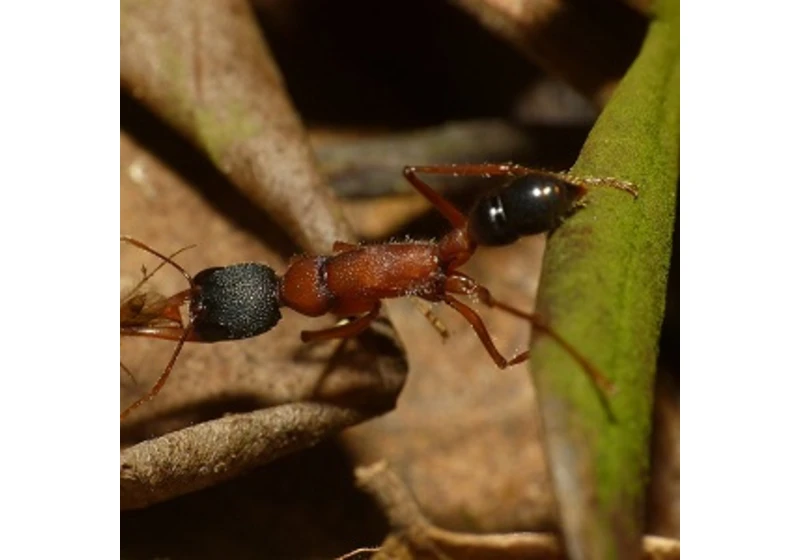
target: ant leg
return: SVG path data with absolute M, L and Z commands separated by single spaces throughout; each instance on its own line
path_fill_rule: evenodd
M 120 336 L 134 336 L 161 339 L 161 340 L 178 341 L 182 339 L 191 342 L 205 342 L 200 338 L 192 331 L 191 335 L 185 336 L 187 328 L 175 326 L 162 326 L 158 327 L 138 326 L 132 326 L 130 327 L 121 327 L 120 332 Z
M 446 280 L 446 290 L 450 292 L 475 297 L 485 305 L 502 310 L 517 317 L 527 320 L 533 329 L 542 332 L 552 339 L 577 361 L 592 380 L 595 385 L 606 393 L 612 393 L 615 385 L 569 343 L 547 324 L 543 317 L 536 313 L 526 312 L 507 304 L 500 302 L 493 297 L 487 288 L 479 284 L 469 277 L 460 273 L 453 273 Z M 524 361 L 528 358 L 528 351 L 509 360 L 509 364 L 515 364 Z
M 182 335 L 178 338 L 178 342 L 168 363 L 164 370 L 157 380 L 146 394 L 127 407 L 120 415 L 121 420 L 125 418 L 131 411 L 155 397 L 160 391 L 166 382 L 181 351 L 183 346 L 186 341 L 192 339 L 193 331 L 191 327 L 184 329 Z M 144 333 L 142 336 L 151 336 Z M 158 338 L 167 338 L 158 336 Z
M 413 300 L 416 308 L 420 311 L 439 334 L 443 341 L 449 338 L 450 334 L 446 326 L 438 316 L 433 312 L 432 305 L 428 302 L 424 302 L 420 299 L 414 298 Z
M 348 323 L 325 329 L 314 331 L 301 331 L 301 340 L 304 342 L 313 342 L 341 338 L 347 338 L 356 336 L 365 330 L 377 316 L 381 306 L 379 301 L 369 312 Z
M 405 167 L 403 173 L 405 177 L 413 187 L 429 201 L 450 223 L 454 229 L 466 228 L 467 220 L 465 215 L 441 195 L 418 177 L 416 173 L 436 173 L 430 170 L 445 166 L 420 166 L 418 167 Z
M 120 366 L 131 379 L 134 383 L 134 384 L 138 384 L 138 382 L 129 369 L 121 362 L 120 361 Z
M 487 351 L 496 364 L 498 368 L 505 369 L 510 366 L 521 362 L 527 359 L 529 352 L 527 351 L 509 360 L 505 359 L 500 353 L 494 344 L 480 316 L 471 308 L 449 294 L 444 294 L 443 301 L 458 312 L 468 321 L 479 338 Z

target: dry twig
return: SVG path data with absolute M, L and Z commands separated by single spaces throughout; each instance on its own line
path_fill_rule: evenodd
M 356 476 L 359 486 L 372 495 L 388 518 L 393 531 L 373 558 L 434 558 L 438 560 L 452 558 L 477 560 L 482 559 L 562 559 L 566 557 L 559 539 L 551 533 L 529 533 L 493 534 L 482 535 L 452 532 L 434 526 L 426 519 L 410 492 L 384 461 L 356 469 Z M 680 558 L 680 546 L 678 541 L 658 537 L 648 536 L 643 539 L 643 558 L 654 560 L 668 560 Z

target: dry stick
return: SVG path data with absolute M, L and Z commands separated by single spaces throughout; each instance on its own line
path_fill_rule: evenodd
M 386 515 L 395 533 L 402 535 L 411 546 L 433 554 L 439 558 L 457 557 L 482 558 L 565 558 L 564 551 L 558 537 L 549 533 L 520 533 L 480 535 L 454 532 L 436 527 L 424 516 L 418 504 L 402 481 L 389 467 L 385 460 L 366 467 L 358 467 L 355 472 L 357 485 L 374 497 Z M 680 541 L 661 537 L 647 536 L 643 540 L 643 554 L 646 559 L 670 560 L 680 558 Z
M 349 426 L 369 418 L 371 413 L 322 403 L 289 403 L 245 414 L 234 414 L 174 432 L 153 440 L 148 440 L 123 450 L 120 457 L 121 506 L 122 510 L 141 508 L 217 484 L 300 449 L 309 447 Z
M 438 558 L 446 558 L 443 552 L 438 549 L 430 536 L 434 528 L 428 520 L 423 515 L 419 506 L 407 488 L 400 480 L 394 472 L 389 469 L 386 460 L 366 467 L 360 467 L 356 469 L 355 474 L 357 485 L 374 497 L 388 518 L 391 526 L 395 532 L 406 536 L 413 546 L 431 553 Z

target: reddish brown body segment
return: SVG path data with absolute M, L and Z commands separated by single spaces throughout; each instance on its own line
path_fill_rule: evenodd
M 292 261 L 281 282 L 279 293 L 281 304 L 309 316 L 318 316 L 329 312 L 339 315 L 355 315 L 371 311 L 380 300 L 414 295 L 428 299 L 444 290 L 445 276 L 440 258 L 438 245 L 431 242 L 410 242 L 385 245 L 347 246 L 339 253 L 326 257 L 301 257 Z

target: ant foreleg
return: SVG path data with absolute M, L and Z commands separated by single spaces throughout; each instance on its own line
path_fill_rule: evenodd
M 304 342 L 314 342 L 339 338 L 347 338 L 356 336 L 368 328 L 371 323 L 377 316 L 381 306 L 379 301 L 369 312 L 348 323 L 321 330 L 313 331 L 301 331 L 301 340 Z
M 438 316 L 434 312 L 430 303 L 416 298 L 413 299 L 415 307 L 419 310 L 438 333 L 443 341 L 449 338 L 450 334 L 446 326 Z
M 486 306 L 500 309 L 508 313 L 528 321 L 533 329 L 542 332 L 551 338 L 578 362 L 599 389 L 608 395 L 614 391 L 614 384 L 568 342 L 549 326 L 542 316 L 534 312 L 526 312 L 507 304 L 500 302 L 493 297 L 487 288 L 479 284 L 469 277 L 460 273 L 453 273 L 447 279 L 445 288 L 448 292 L 466 295 L 475 297 Z M 520 363 L 528 358 L 528 351 L 510 360 L 510 364 Z
M 185 342 L 192 339 L 193 331 L 191 327 L 182 330 L 182 335 L 178 338 L 178 342 L 168 363 L 162 373 L 147 393 L 130 405 L 121 413 L 120 418 L 122 420 L 133 410 L 156 396 L 164 385 L 172 370 Z M 158 338 L 167 338 L 153 334 L 133 333 L 126 333 L 128 334 L 146 336 L 154 336 Z M 171 331 L 178 328 L 171 327 L 166 328 Z

